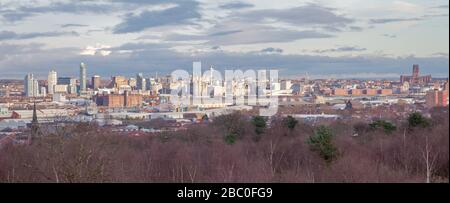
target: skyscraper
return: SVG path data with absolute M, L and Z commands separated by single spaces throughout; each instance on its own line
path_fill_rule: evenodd
M 25 76 L 24 83 L 25 96 L 30 97 L 35 97 L 39 96 L 39 87 L 38 80 L 34 79 L 34 75 L 32 74 L 28 74 Z
M 87 68 L 85 64 L 83 63 L 81 63 L 80 66 L 80 92 L 86 91 L 87 85 Z
M 76 94 L 77 93 L 76 80 L 77 80 L 76 78 L 66 77 L 59 77 L 57 81 L 57 86 L 62 87 L 59 85 L 67 85 L 67 89 L 68 93 L 72 94 Z M 55 90 L 56 93 L 56 88 L 54 88 Z
M 140 90 L 145 91 L 146 89 L 146 84 L 145 79 L 142 73 L 139 73 L 139 75 L 138 73 L 136 77 L 137 81 L 137 85 L 136 85 L 138 90 Z
M 92 78 L 92 88 L 95 90 L 99 88 L 100 88 L 101 82 L 101 77 L 97 75 L 94 75 Z
M 54 86 L 57 85 L 57 72 L 53 70 L 51 70 L 48 75 L 48 79 L 47 84 L 48 82 L 48 89 L 47 87 L 48 91 L 48 94 L 54 94 Z

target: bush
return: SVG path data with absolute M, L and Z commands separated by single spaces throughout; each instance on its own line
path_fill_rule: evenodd
M 382 129 L 386 132 L 384 133 L 390 134 L 396 130 L 398 128 L 395 125 L 390 122 L 383 120 L 379 120 L 375 121 L 368 125 L 373 129 Z
M 288 116 L 288 117 L 284 119 L 284 122 L 285 126 L 291 130 L 295 129 L 296 125 L 298 124 L 298 120 L 291 116 Z
M 259 135 L 263 133 L 264 133 L 265 129 L 267 126 L 266 121 L 263 117 L 259 116 L 255 116 L 252 121 L 252 123 L 255 127 L 255 131 L 257 135 Z
M 330 163 L 337 158 L 337 149 L 332 142 L 333 140 L 334 135 L 333 134 L 329 128 L 324 126 L 319 126 L 316 130 L 314 134 L 308 138 L 307 142 L 310 146 L 313 151 L 315 151 L 319 152 L 320 157 L 326 161 L 328 163 Z
M 228 144 L 231 145 L 235 143 L 237 139 L 237 134 L 233 133 L 229 133 L 224 137 L 224 141 Z
M 420 113 L 419 112 L 415 112 L 415 113 L 410 114 L 408 118 L 408 124 L 410 128 L 415 128 L 417 127 L 426 128 L 430 126 L 430 121 L 426 118 Z

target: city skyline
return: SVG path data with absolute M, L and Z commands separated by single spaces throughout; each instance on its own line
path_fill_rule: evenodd
M 80 61 L 89 65 L 88 75 L 114 76 L 110 74 L 131 76 L 142 72 L 145 76 L 156 73 L 167 74 L 176 69 L 188 69 L 193 61 L 202 61 L 206 66 L 213 65 L 219 70 L 234 68 L 239 69 L 280 69 L 280 76 L 300 76 L 308 73 L 311 77 L 362 78 L 395 78 L 399 75 L 409 73 L 411 64 L 421 64 L 423 74 L 431 74 L 435 77 L 448 77 L 448 21 L 448 2 L 439 0 L 380 1 L 372 2 L 349 0 L 336 2 L 324 1 L 297 1 L 285 0 L 276 4 L 265 1 L 244 0 L 236 1 L 175 0 L 165 1 L 156 0 L 138 1 L 107 0 L 99 1 L 6 1 L 0 2 L 0 68 L 3 72 L 1 79 L 11 78 L 20 79 L 28 73 L 33 73 L 38 78 L 45 78 L 49 69 L 54 69 L 62 75 L 76 77 Z

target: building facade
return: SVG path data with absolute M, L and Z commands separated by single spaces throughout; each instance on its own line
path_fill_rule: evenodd
M 413 74 L 410 76 L 402 75 L 400 78 L 400 82 L 403 83 L 407 82 L 412 85 L 422 85 L 431 82 L 432 78 L 432 75 L 420 76 L 420 70 L 419 65 L 415 64 L 417 65 L 413 65 Z
M 86 64 L 82 63 L 80 65 L 80 91 L 82 91 L 82 92 L 87 90 L 87 69 Z
M 57 76 L 57 72 L 53 70 L 51 70 L 48 75 L 47 86 L 48 86 L 47 89 L 48 94 L 54 94 L 54 86 L 57 85 L 57 80 L 58 80 Z

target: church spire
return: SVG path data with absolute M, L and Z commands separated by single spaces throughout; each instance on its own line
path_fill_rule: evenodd
M 38 136 L 39 132 L 39 125 L 38 121 L 36 105 L 36 101 L 34 101 L 33 112 L 33 116 L 31 124 L 31 129 L 30 140 L 29 138 L 30 144 L 32 140 Z
M 38 123 L 37 116 L 36 105 L 36 101 L 34 101 L 33 111 L 32 124 L 37 123 Z

